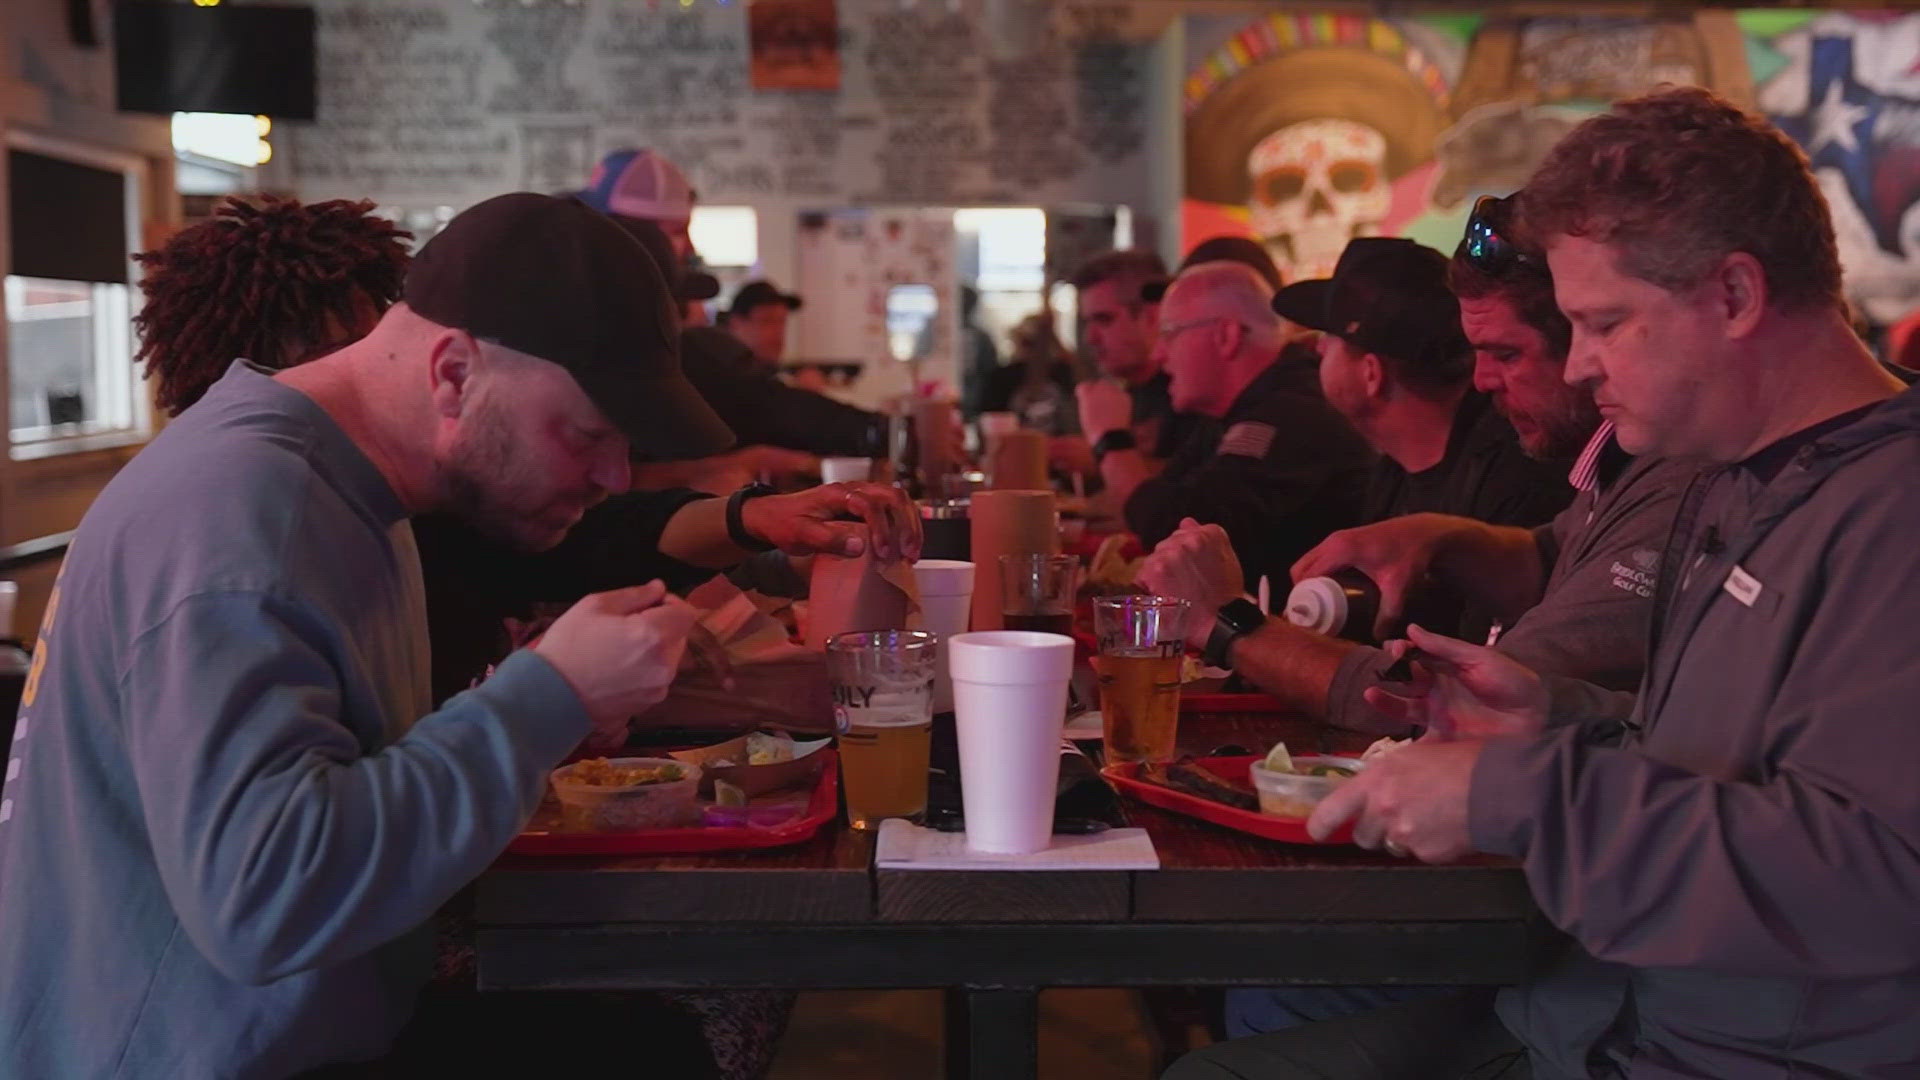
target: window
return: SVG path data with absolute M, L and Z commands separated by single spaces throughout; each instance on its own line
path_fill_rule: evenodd
M 8 321 L 9 425 L 12 458 L 19 460 L 139 441 L 148 431 L 147 396 L 132 362 L 132 254 L 138 233 L 138 202 L 145 173 L 141 161 L 14 130 L 7 136 L 11 272 L 4 280 L 5 315 Z
M 741 206 L 709 206 L 695 205 L 689 225 L 689 231 L 693 246 L 704 264 L 713 268 L 752 268 L 758 264 L 757 217 L 754 208 Z
M 975 285 L 982 293 L 998 292 L 1036 294 L 1045 281 L 1046 214 L 1037 208 L 986 208 L 956 210 L 954 216 L 956 233 L 978 237 L 978 270 Z
M 131 371 L 132 359 L 130 289 L 128 285 L 55 280 L 9 275 L 5 282 L 5 302 L 9 328 L 9 359 L 11 390 L 10 425 L 14 446 L 73 437 L 145 428 Z
M 922 360 L 930 350 L 934 321 L 940 309 L 939 296 L 932 286 L 924 284 L 904 284 L 891 287 L 886 295 L 886 325 L 889 351 L 895 360 L 904 362 Z
M 963 249 L 963 271 L 972 271 L 971 283 L 980 294 L 973 322 L 993 339 L 1002 358 L 1010 354 L 1009 330 L 1021 320 L 1043 309 L 1049 298 L 1043 291 L 1046 281 L 1047 214 L 1040 207 L 964 208 L 954 211 L 954 224 Z M 1071 341 L 1071 303 L 1063 311 L 1056 294 L 1052 308 L 1063 340 Z M 974 250 L 971 259 L 965 253 L 969 246 Z

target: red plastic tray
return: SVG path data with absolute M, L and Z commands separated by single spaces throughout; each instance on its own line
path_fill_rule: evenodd
M 837 759 L 833 749 L 824 747 L 814 752 L 826 756 L 803 817 L 774 827 L 718 826 L 612 832 L 571 832 L 531 830 L 518 835 L 506 849 L 509 854 L 548 856 L 693 854 L 773 848 L 809 840 L 838 814 Z
M 1108 764 L 1101 773 L 1121 791 L 1147 804 L 1263 838 L 1298 844 L 1351 844 L 1352 826 L 1344 826 L 1326 841 L 1316 841 L 1308 834 L 1305 819 L 1282 818 L 1236 808 L 1138 779 L 1139 763 Z M 1224 779 L 1246 782 L 1250 765 L 1262 759 L 1256 756 L 1200 758 L 1196 761 Z M 1319 755 L 1294 758 L 1297 763 L 1309 763 L 1319 760 Z

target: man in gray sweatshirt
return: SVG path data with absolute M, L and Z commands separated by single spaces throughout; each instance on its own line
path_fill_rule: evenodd
M 1920 786 L 1913 782 L 1920 673 L 1911 640 L 1913 598 L 1920 593 L 1920 508 L 1909 492 L 1920 463 L 1920 399 L 1875 362 L 1848 325 L 1832 222 L 1804 154 L 1777 129 L 1694 87 L 1622 103 L 1570 133 L 1529 182 L 1524 224 L 1546 243 L 1559 301 L 1576 328 L 1568 377 L 1589 384 L 1626 450 L 1718 463 L 1688 489 L 1662 556 L 1647 673 L 1621 743 L 1600 740 L 1592 713 L 1552 714 L 1559 701 L 1531 671 L 1492 651 L 1416 632 L 1432 674 L 1399 694 L 1372 697 L 1381 707 L 1454 736 L 1401 749 L 1328 798 L 1309 822 L 1317 836 L 1353 820 L 1358 842 L 1439 862 L 1476 850 L 1519 858 L 1539 907 L 1571 940 L 1531 983 L 1503 993 L 1497 1012 L 1539 1077 L 1749 1077 L 1920 1076 Z M 1230 1075 L 1291 1076 L 1339 1043 L 1399 1048 L 1336 1076 L 1392 1075 L 1409 1060 L 1427 1063 L 1423 1075 L 1454 1075 L 1497 1049 L 1492 1032 L 1461 1014 L 1417 1016 L 1406 1008 L 1249 1041 Z M 1180 1075 L 1223 1076 L 1223 1058 Z
M 629 449 L 656 455 L 714 453 L 732 437 L 679 373 L 666 285 L 640 246 L 585 206 L 534 195 L 505 195 L 460 214 L 418 257 L 401 302 L 360 342 L 274 377 L 240 362 L 111 481 L 80 525 L 45 615 L 0 802 L 0 1068 L 6 1078 L 276 1077 L 381 1055 L 405 1020 L 427 972 L 429 914 L 498 855 L 542 796 L 547 772 L 593 729 L 622 733 L 628 717 L 665 695 L 693 616 L 656 584 L 586 597 L 481 686 L 431 710 L 421 576 L 408 516 L 449 509 L 524 549 L 551 547 L 592 503 L 627 486 Z

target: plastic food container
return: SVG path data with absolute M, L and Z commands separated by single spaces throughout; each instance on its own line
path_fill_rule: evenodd
M 670 759 L 652 758 L 609 758 L 608 765 L 619 768 L 670 767 L 680 778 L 620 787 L 580 783 L 575 772 L 585 763 L 577 762 L 554 771 L 550 778 L 561 807 L 561 822 L 566 829 L 580 831 L 626 831 L 699 825 L 702 814 L 696 800 L 701 770 Z
M 1249 775 L 1257 791 L 1261 812 L 1266 815 L 1289 818 L 1308 818 L 1320 802 L 1338 786 L 1350 778 L 1342 776 L 1311 776 L 1272 772 L 1257 760 L 1249 767 Z M 1327 760 L 1326 763 L 1352 767 L 1345 761 Z M 1302 761 L 1313 762 L 1319 759 L 1296 759 L 1296 764 Z

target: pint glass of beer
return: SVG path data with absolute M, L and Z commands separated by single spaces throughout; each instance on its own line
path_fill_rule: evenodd
M 938 660 L 938 637 L 921 631 L 885 630 L 840 634 L 828 639 L 826 650 L 835 711 L 842 776 L 850 825 L 861 830 L 877 829 L 881 820 L 891 817 L 918 819 L 926 809 L 933 692 Z
M 1105 758 L 1110 762 L 1142 761 L 1165 762 L 1174 760 L 1188 601 L 1156 596 L 1123 595 L 1097 598 L 1094 602 L 1095 628 L 1100 650 L 1098 666 L 1105 739 Z

